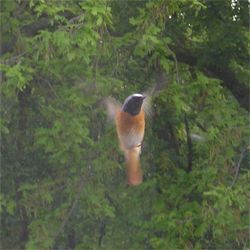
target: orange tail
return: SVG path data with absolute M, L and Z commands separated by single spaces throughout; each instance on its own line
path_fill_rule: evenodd
M 127 166 L 127 176 L 128 184 L 131 185 L 138 185 L 142 183 L 142 173 L 140 165 L 140 147 L 136 147 L 134 148 L 128 150 L 127 149 L 125 154 Z

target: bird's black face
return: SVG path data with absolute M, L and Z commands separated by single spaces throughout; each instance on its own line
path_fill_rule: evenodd
M 143 101 L 145 98 L 145 96 L 140 94 L 134 94 L 126 98 L 122 107 L 122 111 L 125 112 L 126 112 L 132 115 L 136 115 L 140 112 Z

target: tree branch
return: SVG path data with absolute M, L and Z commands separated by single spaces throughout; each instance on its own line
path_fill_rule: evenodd
M 192 170 L 193 153 L 192 147 L 192 143 L 190 135 L 188 119 L 187 120 L 187 116 L 185 113 L 184 118 L 185 128 L 186 132 L 187 148 L 188 149 L 187 156 L 188 160 L 187 165 L 187 172 L 191 172 Z
M 234 178 L 230 186 L 232 188 L 235 184 L 238 178 L 241 165 L 243 159 L 246 151 L 247 149 L 248 148 L 244 148 L 241 153 L 238 161 L 236 166 L 236 170 Z
M 80 179 L 77 192 L 74 200 L 66 216 L 62 222 L 54 237 L 54 242 L 57 239 L 61 232 L 63 232 L 65 226 L 68 222 L 79 201 L 81 193 L 85 183 L 85 179 L 86 177 L 83 173 Z
M 177 83 L 180 83 L 179 72 L 178 67 L 178 63 L 176 55 L 169 47 L 170 46 L 166 45 L 168 50 L 171 52 L 173 58 L 175 63 L 176 73 L 176 79 Z
M 228 68 L 221 66 L 217 67 L 213 65 L 199 65 L 199 54 L 203 52 L 201 51 L 196 51 L 197 56 L 193 52 L 183 48 L 174 46 L 170 46 L 171 49 L 175 54 L 179 62 L 185 63 L 190 65 L 193 66 L 199 67 L 202 72 L 206 75 L 210 77 L 215 77 L 223 81 L 222 85 L 230 90 L 232 94 L 237 100 L 242 107 L 249 111 L 250 106 L 249 105 L 249 92 L 250 90 L 248 86 L 241 83 L 236 77 L 236 76 L 233 71 Z
M 80 14 L 80 15 L 73 17 L 69 20 L 69 23 L 72 24 L 79 20 L 84 14 Z
M 101 247 L 103 239 L 106 233 L 106 229 L 105 231 L 106 227 L 106 225 L 104 221 L 102 221 L 101 224 L 99 231 L 100 236 L 99 234 L 98 244 L 100 248 Z

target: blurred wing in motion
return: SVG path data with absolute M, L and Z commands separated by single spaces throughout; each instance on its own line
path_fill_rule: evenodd
M 105 99 L 105 103 L 107 111 L 108 116 L 108 120 L 110 121 L 114 121 L 115 119 L 116 114 L 121 110 L 121 104 L 116 100 L 113 98 L 109 97 Z
M 153 97 L 157 95 L 162 90 L 166 87 L 168 83 L 168 79 L 166 74 L 162 72 L 160 72 L 156 74 L 156 83 L 150 88 L 145 92 L 142 94 L 146 96 L 146 97 L 143 103 L 142 107 L 145 113 L 146 117 L 147 118 L 148 118 L 152 117 L 153 113 L 152 106 L 152 101 Z
M 146 96 L 142 105 L 142 108 L 145 114 L 145 118 L 150 118 L 152 115 L 152 94 L 149 92 L 143 93 L 144 96 Z

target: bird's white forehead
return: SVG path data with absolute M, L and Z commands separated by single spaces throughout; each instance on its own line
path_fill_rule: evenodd
M 132 97 L 143 97 L 143 95 L 138 93 L 134 93 L 136 94 L 132 94 Z

